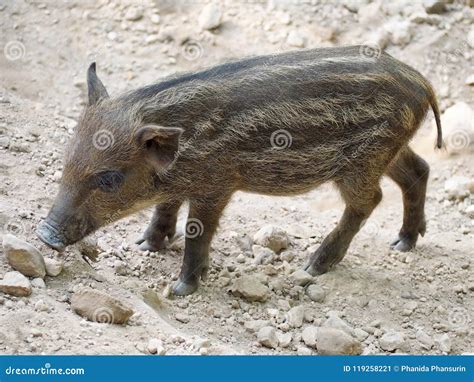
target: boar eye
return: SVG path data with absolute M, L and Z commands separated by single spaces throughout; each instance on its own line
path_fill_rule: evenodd
M 96 184 L 99 189 L 104 192 L 115 192 L 119 189 L 123 182 L 124 178 L 123 173 L 116 171 L 104 171 L 106 172 L 99 173 L 96 178 Z

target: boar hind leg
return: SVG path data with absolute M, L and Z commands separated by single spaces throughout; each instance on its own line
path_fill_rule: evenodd
M 176 230 L 177 215 L 181 204 L 181 202 L 174 202 L 176 203 L 160 204 L 155 207 L 155 211 L 150 224 L 146 230 L 142 238 L 135 243 L 140 245 L 138 249 L 142 250 L 157 251 L 164 248 L 165 246 L 164 242 L 166 237 L 171 240 L 175 234 Z
M 388 176 L 398 184 L 402 191 L 403 195 L 403 203 L 404 209 L 403 224 L 398 236 L 391 246 L 395 249 L 401 251 L 408 251 L 415 247 L 419 234 L 424 235 L 426 228 L 424 209 L 426 190 L 429 173 L 429 166 L 424 160 L 413 152 L 410 148 L 406 147 L 400 153 L 396 159 L 390 166 L 387 171 Z
M 310 258 L 305 270 L 314 276 L 325 273 L 342 260 L 353 238 L 382 198 L 382 193 L 378 184 L 378 179 L 375 179 L 375 185 L 359 185 L 346 181 L 342 181 L 337 183 L 346 206 L 340 221 L 334 230 L 324 239 L 322 243 L 316 251 Z
M 186 225 L 185 242 L 185 250 L 182 267 L 178 281 L 174 285 L 172 290 L 175 295 L 188 295 L 197 290 L 201 279 L 205 280 L 209 266 L 209 251 L 211 241 L 217 227 L 220 216 L 229 199 L 223 199 L 190 201 L 190 208 L 188 218 Z

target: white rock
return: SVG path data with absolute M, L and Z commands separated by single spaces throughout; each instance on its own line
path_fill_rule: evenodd
M 298 271 L 293 272 L 290 276 L 290 277 L 295 284 L 300 286 L 304 286 L 306 285 L 313 280 L 313 277 L 307 272 L 301 269 L 296 270 Z
M 451 350 L 451 346 L 452 346 L 450 338 L 449 338 L 448 334 L 444 333 L 435 337 L 435 342 L 440 351 L 444 352 L 445 353 L 449 353 Z
M 340 354 L 345 355 L 354 355 L 361 354 L 362 350 L 360 342 L 341 330 L 325 327 L 320 327 L 317 331 L 317 336 L 316 340 L 318 353 L 322 355 L 336 355 Z
M 143 16 L 143 9 L 136 7 L 132 7 L 128 8 L 124 16 L 126 20 L 131 21 L 136 21 L 140 20 Z
M 286 249 L 289 244 L 289 240 L 287 235 L 285 231 L 278 227 L 270 225 L 266 225 L 259 230 L 253 237 L 254 243 L 264 247 L 270 248 L 272 250 L 276 253 L 280 252 L 282 249 Z
M 303 305 L 299 305 L 292 308 L 287 312 L 286 317 L 287 321 L 290 326 L 290 327 L 297 328 L 301 327 L 304 321 L 305 309 Z
M 260 280 L 256 277 L 248 275 L 245 275 L 235 280 L 233 286 L 231 290 L 234 295 L 242 297 L 249 301 L 260 301 L 262 302 L 266 300 L 268 296 L 268 288 L 260 282 Z
M 33 277 L 39 277 L 43 278 L 46 274 L 45 263 L 42 255 L 37 249 L 28 243 L 10 234 L 6 234 L 3 238 L 3 247 L 6 258 L 9 264 L 16 270 L 22 273 L 23 275 Z
M 319 302 L 319 303 L 323 302 L 326 296 L 326 292 L 321 286 L 314 284 L 307 286 L 306 293 L 311 300 L 315 302 Z
M 255 264 L 268 264 L 272 262 L 275 253 L 271 250 L 269 248 L 263 247 L 259 245 L 253 245 L 252 247 L 252 251 L 254 255 L 255 260 Z
M 357 328 L 355 329 L 354 330 L 354 336 L 360 341 L 364 341 L 369 335 L 369 333 L 362 329 L 358 328 Z
M 469 75 L 466 79 L 465 84 L 469 86 L 474 86 L 474 74 Z
M 322 324 L 323 327 L 327 327 L 341 330 L 345 332 L 350 335 L 354 335 L 354 329 L 348 325 L 345 321 L 338 317 L 335 313 L 331 313 L 330 311 L 328 319 Z
M 395 20 L 391 20 L 385 24 L 384 28 L 389 32 L 391 42 L 396 45 L 404 45 L 408 44 L 411 40 L 412 35 L 410 22 L 406 20 L 400 21 Z
M 46 273 L 48 276 L 55 277 L 59 275 L 62 271 L 63 267 L 63 263 L 59 261 L 50 258 L 46 258 L 44 259 L 45 263 Z
M 447 194 L 449 199 L 459 199 L 457 200 L 463 199 L 468 196 L 474 191 L 474 180 L 463 176 L 454 176 L 446 180 L 444 184 L 444 188 Z
M 159 24 L 161 20 L 161 18 L 159 14 L 153 14 L 150 18 L 151 22 L 154 24 Z
M 275 328 L 271 326 L 265 326 L 258 331 L 257 338 L 259 343 L 264 346 L 270 348 L 274 348 L 278 347 L 278 339 Z
M 166 354 L 166 351 L 163 345 L 162 341 L 156 338 L 153 338 L 149 340 L 147 347 L 148 352 L 151 354 L 163 355 Z
M 390 351 L 390 352 L 400 348 L 404 343 L 405 341 L 403 334 L 392 330 L 391 330 L 387 332 L 380 338 L 379 339 L 379 344 L 380 348 L 386 351 Z
M 318 328 L 313 326 L 307 326 L 302 332 L 302 339 L 305 344 L 307 346 L 315 348 L 316 346 L 317 340 L 317 336 Z
M 290 31 L 287 37 L 287 41 L 288 45 L 295 47 L 302 48 L 305 46 L 305 39 L 298 31 L 294 30 L 293 30 L 291 31 Z
M 8 272 L 3 276 L 5 277 L 0 281 L 0 291 L 4 293 L 19 297 L 25 297 L 30 295 L 32 291 L 31 285 L 28 279 L 22 274 L 16 271 Z
M 46 285 L 43 279 L 41 278 L 34 278 L 31 282 L 31 286 L 37 288 L 42 288 L 40 289 L 46 288 Z
M 38 300 L 35 304 L 34 309 L 35 307 L 35 311 L 40 312 L 48 312 L 49 310 L 49 306 L 42 300 Z
M 434 346 L 434 342 L 432 338 L 425 332 L 423 330 L 419 329 L 416 333 L 416 338 L 417 340 L 424 349 L 429 350 Z
M 455 104 L 446 109 L 444 113 L 441 116 L 441 122 L 443 133 L 443 139 L 447 148 L 450 153 L 469 152 L 474 152 L 474 111 L 466 102 L 456 102 Z
M 285 348 L 289 346 L 292 340 L 292 336 L 291 332 L 281 333 L 283 332 L 277 332 L 277 336 L 279 344 L 280 347 Z
M 466 214 L 469 218 L 474 219 L 474 205 L 471 205 L 467 207 L 465 211 Z
M 246 321 L 244 324 L 244 326 L 246 330 L 252 333 L 258 332 L 262 327 L 268 326 L 270 325 L 270 321 L 268 320 L 249 320 L 251 321 Z
M 209 30 L 214 29 L 220 26 L 222 17 L 222 12 L 220 6 L 216 3 L 210 3 L 204 7 L 200 15 L 199 14 L 198 22 L 201 29 L 205 30 Z

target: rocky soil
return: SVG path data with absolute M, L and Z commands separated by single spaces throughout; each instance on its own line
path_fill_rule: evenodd
M 474 163 L 473 86 L 474 10 L 472 1 L 420 1 L 372 2 L 361 0 L 327 1 L 227 1 L 223 2 L 159 1 L 0 1 L 0 168 L 0 228 L 3 242 L 0 257 L 0 353 L 13 354 L 284 354 L 473 353 L 474 283 L 473 261 L 474 225 Z M 299 269 L 336 223 L 344 206 L 331 184 L 307 194 L 289 199 L 237 193 L 226 210 L 212 247 L 212 264 L 208 281 L 192 296 L 172 299 L 168 288 L 179 272 L 183 249 L 183 236 L 158 253 L 140 252 L 134 242 L 146 228 L 152 211 L 144 211 L 98 231 L 90 242 L 58 254 L 42 245 L 33 233 L 36 226 L 47 213 L 58 186 L 64 145 L 76 125 L 85 101 L 85 71 L 90 61 L 97 61 L 99 74 L 112 95 L 152 82 L 172 73 L 209 66 L 229 58 L 294 49 L 364 43 L 361 54 L 377 55 L 382 48 L 421 71 L 437 89 L 443 115 L 446 149 L 435 152 L 433 119 L 430 115 L 412 145 L 432 165 L 426 205 L 428 229 L 415 251 L 404 254 L 388 249 L 402 222 L 401 192 L 391 181 L 383 179 L 384 199 L 354 240 L 344 261 L 328 274 L 314 278 Z M 178 225 L 182 234 L 187 208 L 183 208 Z

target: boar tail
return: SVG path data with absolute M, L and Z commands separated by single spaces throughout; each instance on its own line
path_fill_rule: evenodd
M 442 130 L 440 118 L 440 114 L 438 104 L 436 97 L 436 96 L 433 90 L 430 85 L 430 87 L 429 102 L 434 114 L 436 124 L 437 128 L 437 138 L 436 147 L 440 150 L 443 146 Z

